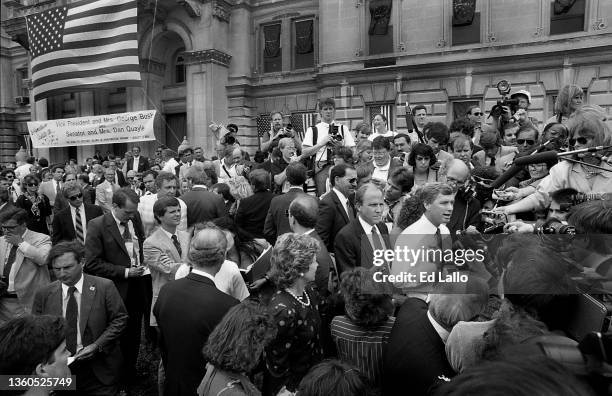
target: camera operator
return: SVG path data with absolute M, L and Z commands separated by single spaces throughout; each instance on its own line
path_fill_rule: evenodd
M 300 151 L 301 149 L 301 142 L 298 135 L 290 122 L 284 128 L 283 123 L 283 114 L 279 111 L 271 113 L 271 130 L 267 134 L 268 141 L 262 142 L 261 151 L 266 152 L 271 152 L 274 147 L 278 146 L 278 142 L 283 138 L 293 138 L 295 147 Z
M 537 119 L 530 117 L 528 111 L 531 101 L 531 94 L 525 90 L 520 90 L 514 93 L 507 99 L 506 95 L 510 93 L 511 88 L 509 83 L 501 80 L 498 84 L 498 90 L 503 97 L 503 100 L 498 102 L 491 110 L 490 115 L 493 119 L 493 127 L 501 132 L 505 124 L 512 123 L 522 126 L 527 124 L 538 125 Z
M 612 193 L 612 166 L 602 159 L 607 153 L 603 151 L 593 153 L 585 153 L 577 154 L 569 160 L 563 160 L 551 168 L 548 176 L 543 179 L 534 193 L 516 203 L 500 208 L 505 214 L 513 214 L 546 208 L 550 203 L 550 193 L 564 188 L 573 188 L 582 193 L 588 194 L 593 193 Z M 612 145 L 612 133 L 607 125 L 594 113 L 579 110 L 573 118 L 568 121 L 568 128 L 570 132 L 570 146 L 575 150 L 608 145 Z M 572 161 L 581 161 L 577 163 Z
M 335 109 L 335 101 L 331 98 L 323 99 L 319 104 L 319 110 L 321 118 L 321 122 L 307 130 L 303 142 L 303 147 L 302 158 L 311 158 L 312 162 L 311 169 L 314 173 L 314 178 L 317 190 L 317 196 L 324 194 L 326 189 L 326 180 L 328 177 L 329 169 L 333 164 L 332 152 L 334 148 L 339 146 L 354 147 L 355 143 L 354 139 L 348 128 L 341 124 L 334 123 Z

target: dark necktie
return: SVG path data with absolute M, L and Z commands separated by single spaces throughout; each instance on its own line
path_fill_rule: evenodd
M 58 181 L 56 181 L 56 194 L 59 195 L 61 191 L 60 182 Z
M 84 238 L 82 223 L 81 213 L 80 212 L 80 208 L 76 208 L 75 211 L 75 230 L 77 238 L 80 242 L 84 244 L 85 241 Z
M 66 346 L 69 351 L 74 355 L 76 353 L 77 343 L 77 334 L 78 312 L 78 307 L 76 299 L 74 292 L 76 291 L 76 287 L 72 286 L 68 290 L 68 300 L 66 308 L 66 314 L 65 316 L 67 324 L 66 342 Z
M 441 233 L 439 227 L 437 227 L 436 230 L 435 237 L 436 235 L 437 246 L 441 251 L 443 248 L 442 238 Z
M 11 245 L 11 249 L 3 271 L 3 277 L 8 280 L 12 266 L 14 263 L 18 246 L 14 245 Z
M 371 232 L 372 240 L 374 245 L 374 249 L 381 251 L 384 250 L 384 246 L 383 241 L 379 232 L 376 225 L 374 225 Z
M 346 202 L 347 213 L 349 220 L 350 221 L 351 221 L 355 218 L 354 213 L 353 207 L 350 202 L 351 201 L 347 199 Z
M 128 222 L 121 222 L 120 224 L 124 227 L 124 231 L 122 235 L 122 237 L 124 240 L 125 241 L 130 241 L 132 240 L 132 236 L 129 229 L 128 224 Z
M 490 158 L 490 166 L 493 167 L 495 166 L 496 162 L 495 157 L 491 157 L 493 158 Z
M 177 235 L 172 235 L 171 239 L 172 239 L 173 244 L 175 247 L 180 257 L 181 255 L 182 257 L 182 249 L 177 237 Z

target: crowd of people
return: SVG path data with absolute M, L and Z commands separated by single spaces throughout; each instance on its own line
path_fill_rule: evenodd
M 136 145 L 122 158 L 98 153 L 80 166 L 76 160 L 50 165 L 46 159 L 30 157 L 22 150 L 0 173 L 0 375 L 59 378 L 75 374 L 77 395 L 128 395 L 135 382 L 140 345 L 146 342 L 158 348 L 161 359 L 156 375 L 159 395 L 443 395 L 493 394 L 534 395 L 593 395 L 611 391 L 612 339 L 609 333 L 612 280 L 612 133 L 600 108 L 584 104 L 581 88 L 567 85 L 558 93 L 554 117 L 542 126 L 529 114 L 530 93 L 522 90 L 513 95 L 516 105 L 502 107 L 486 122 L 483 110 L 474 106 L 449 125 L 428 121 L 426 106 L 411 108 L 409 131 L 389 131 L 387 117 L 380 113 L 352 130 L 335 120 L 335 100 L 326 98 L 319 103 L 320 121 L 302 133 L 283 123 L 282 113 L 271 114 L 271 128 L 253 159 L 239 142 L 238 126 L 229 124 L 220 138 L 213 159 L 184 141 L 176 152 L 162 145 L 147 159 Z M 409 265 L 395 257 L 380 254 L 408 246 L 454 252 L 455 259 L 422 257 Z M 482 256 L 459 261 L 458 250 L 480 249 Z M 405 281 L 405 273 L 435 275 L 431 280 Z M 15 391 L 35 395 L 41 388 Z M 554 348 L 571 352 L 556 354 Z

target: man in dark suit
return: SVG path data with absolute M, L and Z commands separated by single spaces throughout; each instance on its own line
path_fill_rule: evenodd
M 264 234 L 269 243 L 274 245 L 278 236 L 291 231 L 288 219 L 288 212 L 289 206 L 294 199 L 306 195 L 303 190 L 303 185 L 307 178 L 307 171 L 305 166 L 299 162 L 293 162 L 286 167 L 285 172 L 290 188 L 286 193 L 279 196 L 274 197 L 271 202 L 265 221 L 264 228 Z
M 299 234 L 307 234 L 319 241 L 320 249 L 316 256 L 318 265 L 316 270 L 314 284 L 318 292 L 323 296 L 328 295 L 328 286 L 330 269 L 333 267 L 333 261 L 322 240 L 314 228 L 317 220 L 318 206 L 318 200 L 310 195 L 305 194 L 299 196 L 293 200 L 289 206 L 288 213 L 288 222 L 290 226 L 290 231 Z M 271 264 L 270 260 L 272 249 L 268 249 L 264 254 L 260 256 L 254 264 L 251 271 L 254 286 L 257 290 L 264 285 L 264 281 L 267 283 L 267 272 L 271 269 Z M 269 290 L 263 289 L 262 294 L 266 295 Z M 266 284 L 265 289 L 274 285 Z
M 8 188 L 0 186 L 0 220 L 1 222 L 3 216 L 5 213 L 9 213 L 13 207 L 12 203 L 10 201 L 10 197 L 9 193 Z M 2 235 L 2 231 L 0 229 L 0 236 Z
M 269 209 L 274 194 L 268 190 L 270 183 L 270 174 L 262 169 L 256 169 L 249 174 L 250 182 L 254 192 L 252 196 L 241 200 L 235 218 L 235 224 L 243 230 L 255 238 L 264 238 L 264 227 L 265 219 Z
M 134 191 L 128 188 L 117 189 L 112 198 L 112 211 L 89 222 L 87 230 L 87 237 L 85 242 L 86 254 L 85 271 L 90 274 L 113 280 L 126 307 L 129 315 L 128 327 L 121 341 L 121 347 L 126 362 L 125 379 L 134 379 L 136 360 L 140 343 L 140 334 L 142 319 L 146 309 L 146 295 L 145 290 L 146 282 L 151 282 L 150 275 L 145 275 L 144 258 L 143 254 L 144 232 L 138 211 L 139 198 Z
M 460 321 L 470 321 L 486 308 L 488 297 L 488 287 L 486 282 L 476 277 L 470 277 L 468 283 L 450 283 L 440 284 L 429 296 L 429 304 L 418 298 L 409 298 L 402 304 L 390 334 L 383 365 L 383 394 L 395 395 L 405 393 L 406 389 L 410 390 L 411 394 L 424 395 L 432 385 L 447 378 L 451 378 L 455 374 L 447 359 L 445 348 L 445 343 L 454 325 Z
M 165 284 L 161 289 L 153 310 L 160 332 L 161 353 L 166 377 L 163 394 L 172 396 L 194 395 L 206 369 L 206 363 L 201 351 L 211 332 L 231 307 L 239 303 L 239 301 L 215 288 L 214 277 L 225 260 L 227 241 L 222 231 L 214 229 L 203 229 L 192 239 L 189 255 L 193 268 L 187 277 Z
M 66 347 L 77 360 L 71 365 L 72 374 L 77 376 L 77 391 L 81 394 L 116 394 L 121 362 L 121 353 L 119 347 L 119 338 L 127 326 L 128 316 L 125 307 L 114 284 L 106 279 L 83 274 L 84 249 L 82 244 L 74 241 L 59 243 L 52 248 L 48 256 L 48 261 L 58 280 L 41 289 L 36 293 L 31 313 L 38 315 L 53 315 L 65 317 L 67 325 Z
M 68 207 L 55 214 L 53 220 L 52 243 L 55 244 L 63 240 L 68 241 L 77 240 L 83 244 L 85 243 L 87 227 L 88 223 L 95 218 L 103 215 L 103 211 L 100 207 L 83 202 L 83 191 L 79 185 L 71 185 L 64 188 L 62 192 L 65 199 L 69 203 Z
M 360 186 L 356 194 L 356 203 L 358 215 L 336 235 L 335 242 L 336 264 L 340 273 L 358 267 L 370 268 L 373 264 L 374 256 L 374 250 L 393 249 L 389 241 L 388 230 L 382 218 L 384 207 L 383 193 L 376 185 L 370 183 Z
M 181 196 L 181 200 L 186 204 L 187 210 L 187 227 L 191 227 L 196 223 L 206 222 L 218 218 L 226 216 L 225 204 L 220 195 L 208 191 L 207 184 L 209 179 L 201 165 L 194 165 L 188 169 L 185 177 L 189 184 L 190 190 Z
M 343 227 L 355 218 L 354 213 L 354 209 L 349 199 L 355 190 L 357 182 L 357 175 L 355 170 L 351 165 L 341 164 L 333 167 L 330 173 L 330 182 L 333 189 L 321 198 L 318 218 L 316 226 L 316 231 L 322 239 L 330 253 L 334 253 L 334 238 Z
M 127 160 L 126 173 L 133 169 L 137 173 L 141 173 L 149 169 L 150 167 L 148 158 L 144 157 L 140 155 L 141 151 L 140 146 L 133 146 L 131 151 L 133 156 Z

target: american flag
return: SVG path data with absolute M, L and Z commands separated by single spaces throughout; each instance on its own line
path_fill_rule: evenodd
M 271 119 L 270 114 L 263 114 L 258 116 L 256 120 L 257 124 L 257 131 L 259 138 L 263 137 L 266 133 L 270 131 L 271 127 Z
M 35 101 L 62 93 L 88 90 L 96 88 L 135 86 L 140 86 L 140 70 L 137 37 L 137 0 L 83 0 L 39 13 L 25 16 L 32 59 L 32 81 Z

